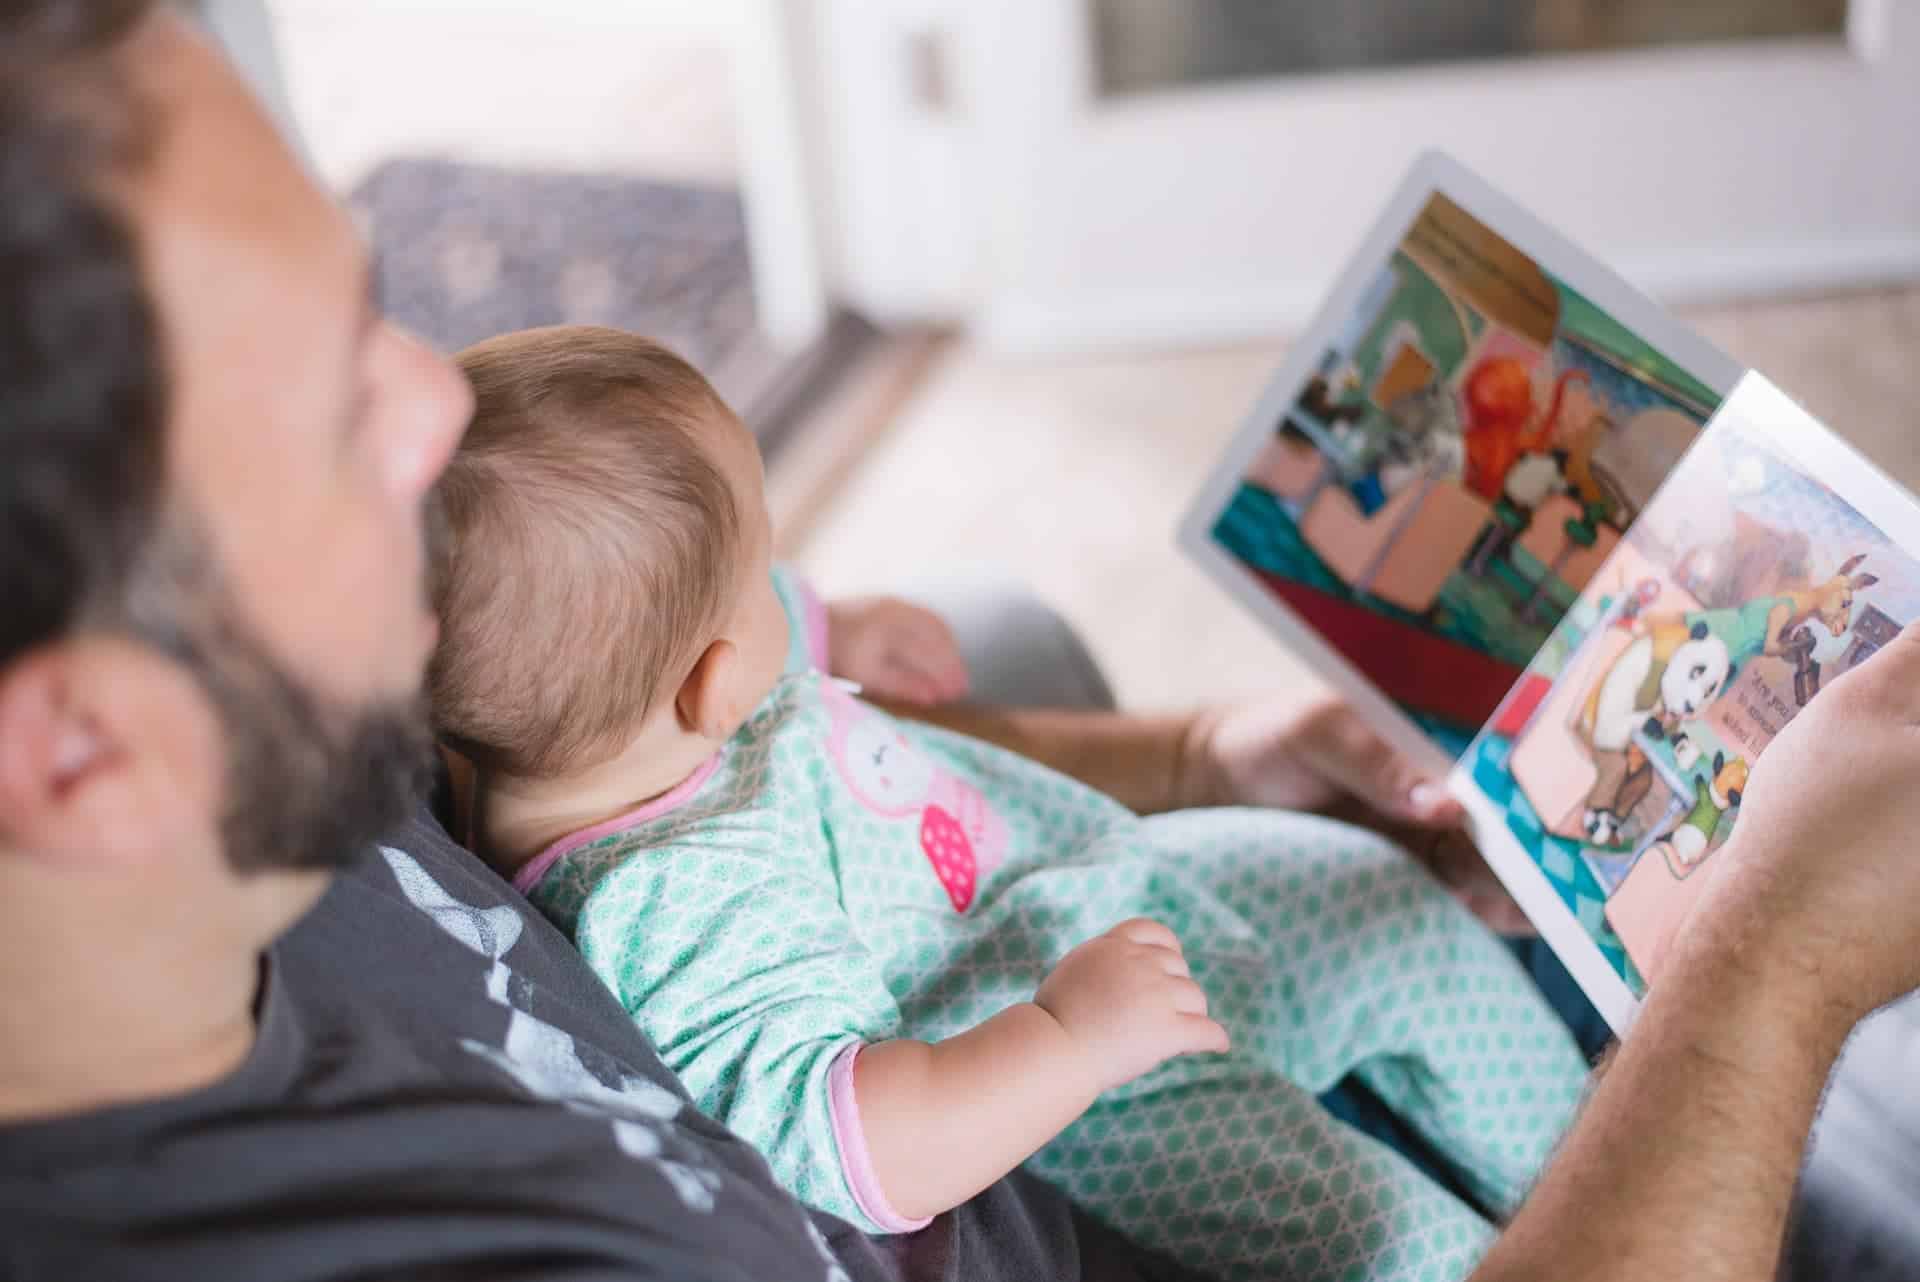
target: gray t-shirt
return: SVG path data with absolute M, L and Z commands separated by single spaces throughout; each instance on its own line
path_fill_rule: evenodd
M 646 1041 L 563 939 L 423 812 L 374 857 L 338 880 L 314 912 L 274 947 L 263 968 L 257 1044 L 242 1068 L 215 1086 L 180 1098 L 0 1129 L 0 1276 L 14 1280 L 195 1279 L 639 1279 L 840 1282 L 1172 1282 L 1189 1277 L 1085 1221 L 1048 1185 L 1017 1175 L 912 1237 L 871 1241 L 827 1216 L 809 1216 L 774 1185 L 754 1151 L 694 1110 Z

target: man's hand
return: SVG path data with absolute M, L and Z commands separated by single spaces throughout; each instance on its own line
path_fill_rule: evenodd
M 1373 731 L 1349 705 L 1330 696 L 1307 701 L 1289 698 L 1222 706 L 1203 712 L 1195 719 L 1185 753 L 1183 802 L 1188 805 L 1243 805 L 1315 811 L 1377 830 L 1409 851 L 1492 929 L 1509 934 L 1532 933 L 1531 925 L 1465 833 L 1463 809 L 1440 785 Z
M 1655 964 L 1645 1004 L 1588 1106 L 1521 1212 L 1473 1275 L 1474 1282 L 1626 1282 L 1646 1278 L 1745 1280 L 1775 1276 L 1797 1169 L 1822 1090 L 1848 1033 L 1864 1014 L 1920 985 L 1920 709 L 1920 630 L 1910 627 L 1877 655 L 1821 691 L 1758 756 L 1729 843 L 1699 869 L 1703 893 Z
M 1077 1044 L 1097 1092 L 1126 1083 L 1176 1055 L 1229 1049 L 1227 1032 L 1207 1015 L 1207 999 L 1190 974 L 1178 938 L 1162 924 L 1143 918 L 1129 920 L 1069 951 L 1042 984 L 1033 1002 L 1054 1018 Z
M 902 600 L 886 597 L 864 597 L 827 604 L 830 666 L 834 675 L 859 683 L 868 695 L 926 707 L 954 702 L 967 694 L 968 672 L 950 628 L 937 614 Z
M 1711 880 L 1664 958 L 1682 966 L 1701 947 L 1723 949 L 1847 1024 L 1920 985 L 1920 746 L 1920 624 L 1909 628 L 1878 654 L 1825 689 L 1758 755 L 1729 844 L 1701 870 Z

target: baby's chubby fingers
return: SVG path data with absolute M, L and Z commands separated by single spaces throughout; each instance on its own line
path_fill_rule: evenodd
M 909 659 L 901 656 L 890 656 L 884 661 L 882 679 L 874 683 L 876 692 L 919 706 L 930 707 L 946 701 L 947 696 L 939 682 Z
M 1153 1046 L 1159 1060 L 1192 1053 L 1220 1053 L 1230 1049 L 1231 1039 L 1223 1025 L 1209 1016 L 1209 1003 L 1204 991 L 1192 979 L 1168 977 L 1154 986 L 1153 1011 L 1135 1024 L 1136 1035 Z
M 923 706 L 933 706 L 963 698 L 968 686 L 966 667 L 950 626 L 934 612 L 893 597 L 862 597 L 828 603 L 828 641 L 833 673 L 862 684 L 875 694 Z
M 1179 1033 L 1178 1053 L 1225 1053 L 1231 1049 L 1231 1039 L 1224 1026 L 1203 1014 L 1184 1014 L 1179 1017 L 1178 1029 Z
M 1183 1054 L 1224 1051 L 1229 1046 L 1226 1031 L 1208 1016 L 1208 997 L 1192 976 L 1176 936 L 1163 924 L 1146 917 L 1122 922 L 1076 947 L 1060 960 L 1035 993 L 1034 1004 L 1053 1017 L 1079 1047 L 1104 1089 L 1130 1081 L 1164 1061 Z
M 1184 1015 L 1208 1015 L 1209 1001 L 1203 989 L 1190 978 L 1175 978 L 1170 981 L 1168 989 L 1172 1009 Z
M 1137 944 L 1166 949 L 1183 954 L 1182 946 L 1173 931 L 1162 923 L 1150 918 L 1140 917 L 1124 921 L 1114 927 L 1107 933 Z
M 953 661 L 947 665 L 964 671 L 964 661 L 960 659 L 958 644 L 952 629 L 944 617 L 934 611 L 918 606 L 910 606 L 911 614 L 906 622 L 916 641 L 928 652 L 948 657 Z
M 969 686 L 969 673 L 950 627 L 938 615 L 916 608 L 912 616 L 906 619 L 895 652 L 897 660 L 919 672 L 930 682 L 941 700 L 954 700 L 964 696 Z

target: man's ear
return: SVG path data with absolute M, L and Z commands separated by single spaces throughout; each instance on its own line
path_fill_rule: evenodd
M 97 765 L 103 749 L 96 732 L 74 704 L 70 654 L 58 646 L 34 652 L 0 670 L 0 837 L 11 847 L 35 850 L 48 848 L 60 826 L 60 812 L 70 804 L 77 784 Z
M 727 739 L 741 719 L 738 696 L 740 655 L 734 644 L 723 638 L 710 644 L 693 666 L 675 698 L 676 715 L 682 729 L 716 742 Z
M 66 642 L 36 651 L 0 670 L 0 844 L 29 854 L 99 863 L 136 861 L 178 839 L 187 827 L 209 830 L 222 781 L 218 776 L 219 740 L 208 709 L 185 674 L 156 656 L 123 641 Z

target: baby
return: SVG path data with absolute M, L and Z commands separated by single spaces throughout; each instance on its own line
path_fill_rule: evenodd
M 449 536 L 434 580 L 444 634 L 429 679 L 440 734 L 473 763 L 473 843 L 571 937 L 706 1111 L 755 1144 L 796 1195 L 871 1232 L 910 1232 L 1025 1162 L 1130 1234 L 1223 1278 L 1462 1277 L 1492 1236 L 1487 1220 L 1386 1148 L 1335 1121 L 1314 1099 L 1351 1071 L 1424 1135 L 1485 1210 L 1509 1213 L 1571 1116 L 1585 1073 L 1573 1042 L 1498 942 L 1411 861 L 1373 834 L 1282 811 L 1215 810 L 1144 819 L 1079 783 L 995 747 L 888 717 L 834 677 L 843 630 L 797 578 L 774 566 L 756 443 L 696 371 L 651 341 L 608 329 L 560 328 L 505 335 L 463 353 L 478 412 L 440 490 Z M 880 683 L 933 700 L 958 689 L 957 663 L 940 628 L 909 612 L 877 626 Z

